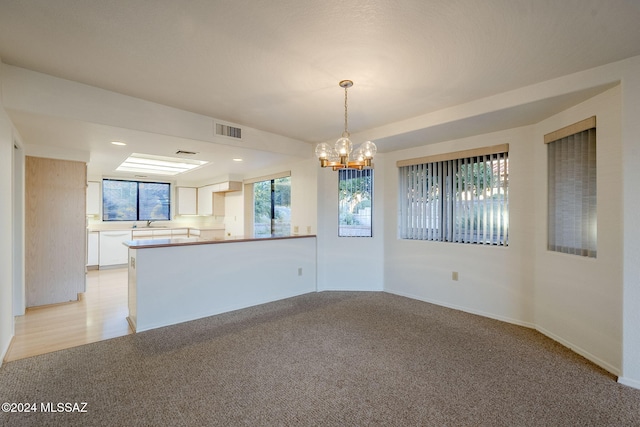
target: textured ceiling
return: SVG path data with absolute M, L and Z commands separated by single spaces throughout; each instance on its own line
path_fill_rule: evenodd
M 0 0 L 0 58 L 6 63 L 309 142 L 325 141 L 340 135 L 342 124 L 342 92 L 337 83 L 349 78 L 356 83 L 349 93 L 350 131 L 362 131 L 640 54 L 640 0 L 402 0 L 390 1 L 284 0 L 274 1 L 240 0 L 219 1 L 211 0 L 98 1 L 76 0 Z

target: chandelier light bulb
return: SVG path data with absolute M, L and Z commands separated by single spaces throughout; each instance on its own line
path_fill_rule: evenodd
M 361 145 L 361 146 L 363 152 L 364 158 L 368 159 L 372 159 L 375 155 L 377 151 L 377 146 L 371 141 L 367 141 Z
M 315 149 L 315 154 L 318 159 L 324 160 L 328 159 L 333 149 L 330 145 L 325 142 L 318 144 Z
M 338 163 L 340 159 L 340 157 L 336 151 L 332 149 L 329 154 L 329 157 L 326 159 L 331 163 Z
M 360 162 L 364 160 L 365 160 L 365 154 L 363 150 L 362 146 L 360 146 L 354 151 L 352 156 L 355 161 L 359 161 Z
M 336 141 L 335 145 L 335 149 L 341 157 L 342 156 L 346 156 L 350 154 L 352 150 L 352 144 L 351 140 L 347 137 L 341 137 Z

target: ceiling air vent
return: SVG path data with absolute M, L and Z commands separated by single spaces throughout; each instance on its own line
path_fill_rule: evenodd
M 242 139 L 241 128 L 231 126 L 219 123 L 215 123 L 215 133 L 217 136 L 221 136 L 239 139 Z
M 198 153 L 196 152 L 182 150 L 179 150 L 175 152 L 177 153 L 175 154 L 182 155 L 194 155 Z

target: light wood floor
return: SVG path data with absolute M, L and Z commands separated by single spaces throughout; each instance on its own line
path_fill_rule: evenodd
M 14 338 L 4 360 L 10 361 L 121 336 L 133 333 L 126 319 L 128 315 L 127 298 L 127 268 L 107 270 L 94 270 L 87 273 L 87 291 L 81 296 L 79 301 L 27 309 L 25 315 L 16 317 Z

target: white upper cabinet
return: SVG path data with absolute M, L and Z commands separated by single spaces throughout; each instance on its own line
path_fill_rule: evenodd
M 176 200 L 177 198 L 176 207 L 176 215 L 194 215 L 198 214 L 198 189 L 194 187 L 176 187 Z
M 216 184 L 213 185 L 214 189 L 212 190 L 215 192 L 225 192 L 238 191 L 242 190 L 242 182 L 236 181 L 225 181 L 227 182 L 223 182 Z
M 225 216 L 225 204 L 224 193 L 234 191 L 242 191 L 243 183 L 239 181 L 226 181 L 197 188 L 197 215 L 214 216 Z
M 91 181 L 87 183 L 86 194 L 86 215 L 91 215 L 100 216 L 100 182 L 95 182 Z
M 213 193 L 214 185 L 209 185 L 204 187 L 199 187 L 197 190 L 197 197 L 198 201 L 197 208 L 197 214 L 200 215 L 209 215 L 209 216 L 213 214 L 213 199 L 212 195 Z

